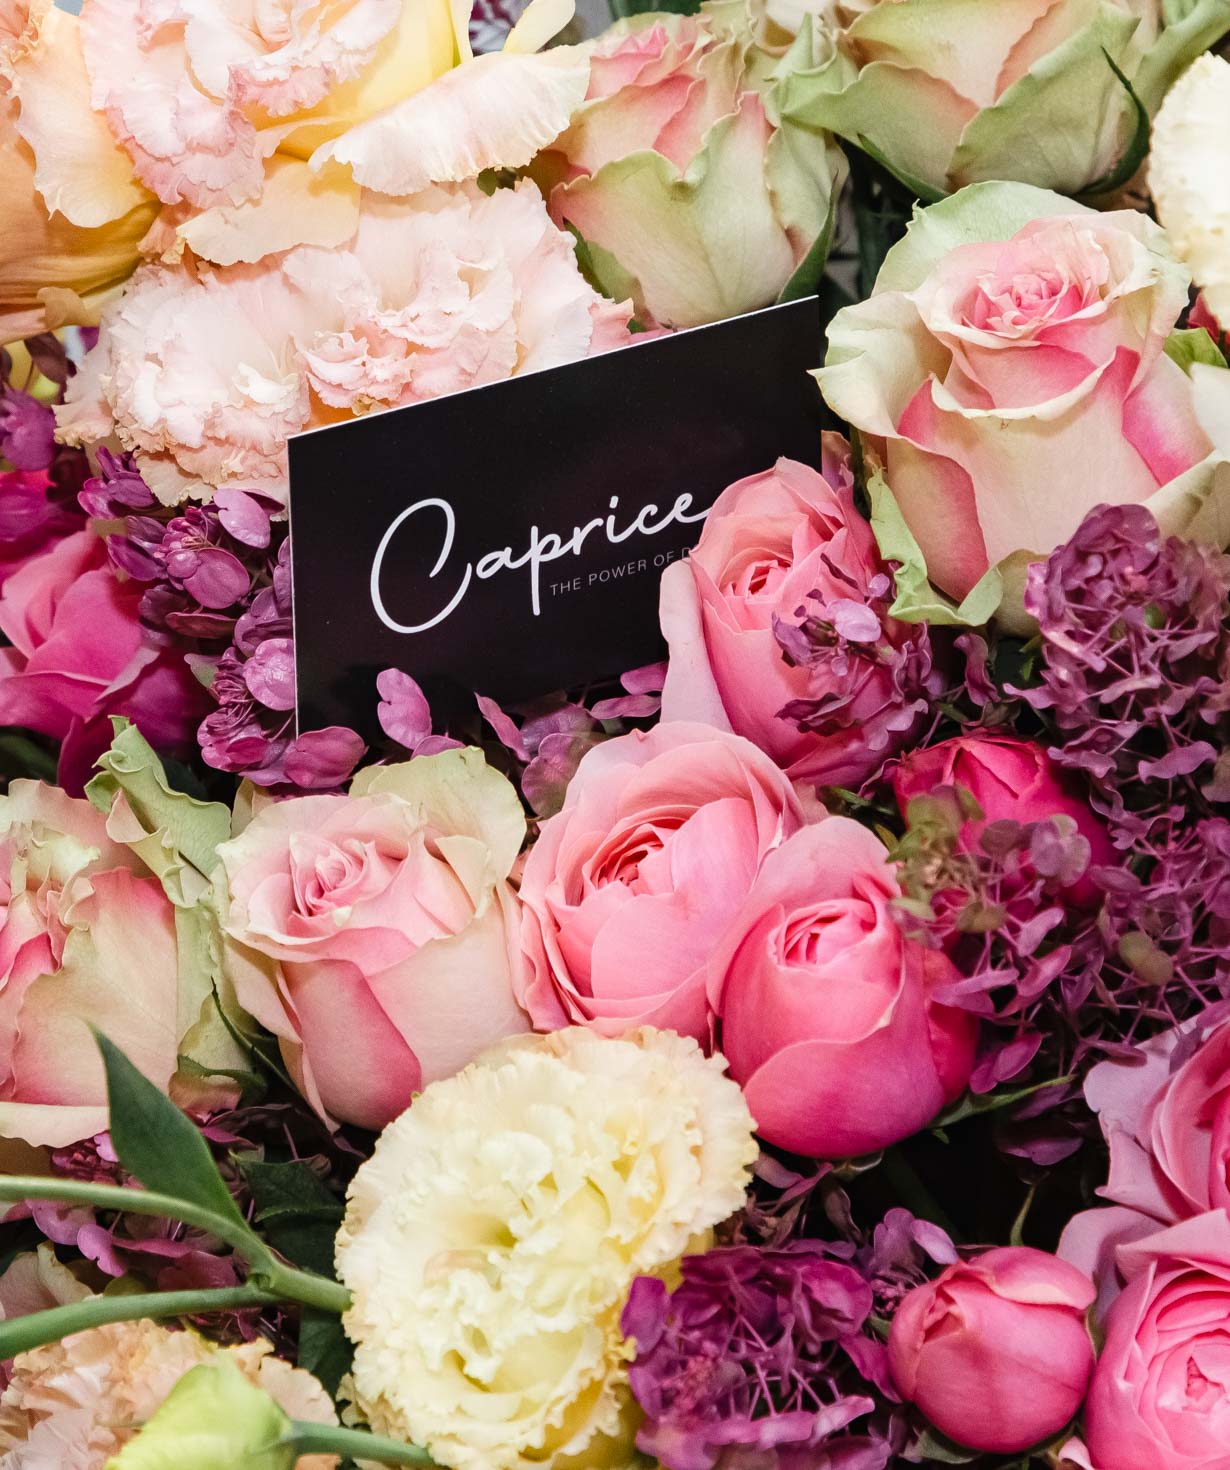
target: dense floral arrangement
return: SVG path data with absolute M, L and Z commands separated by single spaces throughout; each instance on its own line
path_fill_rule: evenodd
M 1227 1470 L 1230 1465 L 1230 554 L 1230 61 L 1230 0 L 716 0 L 622 18 L 585 40 L 565 0 L 459 8 L 442 0 L 84 0 L 79 18 L 40 0 L 0 0 L 0 776 L 0 1468 L 15 1470 L 324 1470 L 352 1462 L 484 1470 L 866 1470 L 961 1463 L 1001 1470 Z M 508 709 L 486 698 L 444 727 L 409 669 L 388 668 L 367 692 L 384 738 L 296 727 L 286 445 L 290 434 L 571 361 L 817 292 L 816 380 L 833 417 L 811 467 L 784 458 L 721 493 L 690 554 L 661 577 L 662 664 Z

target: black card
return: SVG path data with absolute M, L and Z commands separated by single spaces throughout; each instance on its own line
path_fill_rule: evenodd
M 299 435 L 290 441 L 290 509 L 300 729 L 339 724 L 374 733 L 377 673 L 393 666 L 417 678 L 436 706 L 481 693 L 509 703 L 622 673 L 662 656 L 657 616 L 660 573 L 698 540 L 704 514 L 724 487 L 786 456 L 819 466 L 821 403 L 811 370 L 821 353 L 818 303 L 811 298 L 637 344 L 609 354 Z

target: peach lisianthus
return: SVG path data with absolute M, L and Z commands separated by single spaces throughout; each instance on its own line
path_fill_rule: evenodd
M 139 261 L 139 244 L 154 218 L 158 203 L 136 180 L 131 164 L 112 138 L 104 119 L 92 113 L 76 18 L 52 6 L 51 0 L 0 0 L 0 148 L 5 164 L 0 173 L 0 342 L 15 340 L 66 323 L 93 323 L 109 295 L 132 273 Z
M 394 194 L 417 192 L 434 182 L 459 182 L 491 166 L 519 167 L 562 129 L 587 88 L 588 62 L 580 47 L 534 54 L 571 16 L 570 0 L 537 0 L 499 53 L 474 59 L 467 35 L 468 6 L 461 0 L 355 0 L 344 6 L 310 0 L 84 0 L 80 29 L 93 109 L 128 156 L 140 181 L 172 210 L 170 249 L 191 251 L 220 265 L 251 261 L 298 244 L 338 247 L 354 232 L 363 186 Z M 53 99 L 46 99 L 40 117 L 49 126 Z
M 286 439 L 290 433 L 380 408 L 395 407 L 579 358 L 631 341 L 626 328 L 631 311 L 599 297 L 579 273 L 571 239 L 552 225 L 541 197 L 531 183 L 487 196 L 472 182 L 395 199 L 365 193 L 357 227 L 342 250 L 306 245 L 255 264 L 218 269 L 186 263 L 145 266 L 105 318 L 100 341 L 73 382 L 59 416 L 62 439 L 85 445 L 117 436 L 164 503 L 209 496 L 212 488 L 239 485 L 281 497 L 286 489 Z

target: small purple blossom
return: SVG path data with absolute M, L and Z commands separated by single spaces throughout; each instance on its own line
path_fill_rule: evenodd
M 888 1381 L 883 1344 L 865 1331 L 873 1306 L 873 1291 L 857 1269 L 830 1259 L 822 1242 L 802 1241 L 773 1250 L 744 1245 L 720 1248 L 682 1261 L 682 1282 L 672 1293 L 658 1278 L 640 1277 L 634 1282 L 620 1326 L 637 1344 L 628 1382 L 646 1417 L 637 1437 L 638 1448 L 670 1470 L 748 1470 L 816 1462 L 816 1451 L 842 1454 L 839 1464 L 860 1470 L 879 1470 L 888 1463 L 889 1445 L 871 1434 L 846 1435 L 848 1428 L 878 1407 L 868 1381 Z

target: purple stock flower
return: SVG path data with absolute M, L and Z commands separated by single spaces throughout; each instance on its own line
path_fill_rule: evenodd
M 1030 569 L 1024 603 L 1041 628 L 1041 686 L 1016 691 L 1063 733 L 1050 752 L 1059 763 L 1085 771 L 1092 779 L 1119 846 L 1129 846 L 1157 823 L 1182 825 L 1203 796 L 1224 800 L 1230 736 L 1230 642 L 1225 623 L 1230 582 L 1230 558 L 1194 543 L 1163 537 L 1151 513 L 1140 504 L 1099 508 L 1087 516 L 1071 540 Z
M 671 1293 L 658 1278 L 640 1277 L 634 1283 L 621 1321 L 622 1331 L 636 1343 L 636 1357 L 629 1370 L 629 1386 L 646 1415 L 636 1445 L 671 1470 L 746 1470 L 833 1463 L 859 1470 L 880 1470 L 888 1462 L 888 1444 L 874 1434 L 845 1435 L 847 1428 L 877 1408 L 870 1384 L 888 1381 L 883 1346 L 864 1331 L 873 1306 L 873 1291 L 858 1269 L 830 1258 L 822 1241 L 802 1241 L 776 1249 L 737 1244 L 683 1259 L 681 1284 Z

